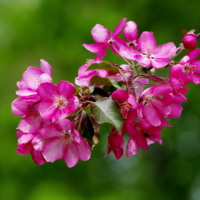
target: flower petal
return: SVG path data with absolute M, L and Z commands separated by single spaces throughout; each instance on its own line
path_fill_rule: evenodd
M 57 110 L 57 108 L 54 104 L 53 100 L 48 100 L 49 99 L 45 100 L 42 100 L 44 101 L 40 102 L 38 110 L 39 111 L 41 116 L 45 119 L 47 120 L 51 120 L 54 116 Z
M 43 99 L 53 99 L 56 93 L 56 86 L 50 83 L 42 83 L 39 87 L 37 91 L 39 96 Z
M 93 53 L 100 54 L 104 53 L 105 52 L 107 48 L 107 44 L 105 43 L 101 43 L 99 44 L 83 44 L 84 47 L 89 51 Z
M 92 32 L 91 30 L 92 36 L 95 42 L 99 43 L 103 43 L 107 42 L 107 41 L 110 37 L 110 33 L 108 29 L 103 26 L 99 24 L 96 24 L 92 30 Z
M 66 97 L 70 96 L 74 94 L 76 89 L 75 89 L 74 85 L 67 81 L 60 81 L 57 86 L 57 90 L 59 95 L 64 95 L 62 96 Z
M 80 138 L 81 138 L 80 144 L 78 145 L 79 155 L 79 159 L 84 160 L 82 161 L 86 161 L 89 160 L 91 155 L 91 151 L 89 146 L 87 142 L 85 141 L 84 140 L 81 136 Z
M 54 162 L 56 160 L 63 158 L 64 150 L 65 146 L 64 148 L 64 143 L 61 142 L 60 143 L 59 138 L 54 138 L 50 140 L 45 144 L 45 145 L 43 149 L 42 154 L 47 162 Z
M 48 62 L 44 61 L 46 60 L 40 59 L 40 66 L 42 71 L 50 76 L 52 76 L 52 69 Z
M 154 37 L 153 32 L 143 32 L 140 37 L 139 42 L 139 44 L 143 53 L 145 53 L 149 54 L 148 50 L 149 52 L 149 50 L 153 51 L 156 45 L 156 41 Z
M 118 36 L 124 28 L 126 24 L 126 18 L 122 18 L 122 19 L 117 25 L 115 29 L 112 34 L 112 36 L 113 38 Z
M 162 45 L 157 46 L 155 51 L 154 51 L 152 55 L 153 55 L 157 58 L 168 58 L 172 56 L 176 53 L 177 49 L 175 45 L 173 44 L 175 43 L 170 42 Z
M 75 143 L 73 142 L 72 142 L 68 144 L 68 147 L 64 154 L 64 158 L 66 163 L 68 167 L 72 167 L 76 165 L 78 161 L 79 157 L 79 152 L 77 147 Z
M 126 151 L 126 156 L 128 157 L 133 156 L 138 153 L 139 149 L 139 147 L 135 139 L 134 138 L 130 138 L 127 144 Z

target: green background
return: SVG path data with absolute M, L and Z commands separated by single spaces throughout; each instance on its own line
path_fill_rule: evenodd
M 199 104 L 200 100 L 199 87 L 191 84 L 187 94 L 188 102 L 183 104 L 184 109 L 181 118 L 169 120 L 173 127 L 165 127 L 162 133 L 163 145 L 155 144 L 151 145 L 149 150 L 140 150 L 138 155 L 129 158 L 125 156 L 117 161 L 112 154 L 104 158 L 106 146 L 107 134 L 102 130 L 101 141 L 95 148 L 89 161 L 85 162 L 80 161 L 74 168 L 68 168 L 63 160 L 38 166 L 32 161 L 30 155 L 22 156 L 15 153 L 17 141 L 15 133 L 20 118 L 11 114 L 10 104 L 16 97 L 16 82 L 21 80 L 22 74 L 29 65 L 39 67 L 39 59 L 45 59 L 53 68 L 53 77 L 55 85 L 61 80 L 67 80 L 73 83 L 79 67 L 85 63 L 86 59 L 93 58 L 95 55 L 82 48 L 83 43 L 94 43 L 90 31 L 97 22 L 112 31 L 116 25 L 123 17 L 136 22 L 140 33 L 144 31 L 153 31 L 158 45 L 173 41 L 178 47 L 182 38 L 181 30 L 187 30 L 196 29 L 196 33 L 200 32 L 200 21 L 199 0 L 182 1 L 180 0 L 156 1 L 146 0 L 137 1 L 97 0 L 89 0 L 85 1 L 77 0 L 70 1 L 64 0 L 0 0 L 0 112 L 0 199 L 15 200 L 66 200 L 70 199 L 81 200 L 85 199 L 106 200 L 119 200 L 124 199 L 129 200 L 170 200 L 174 199 L 189 200 L 200 200 L 200 109 Z M 104 58 L 115 62 L 122 62 L 119 58 L 108 51 L 108 55 Z

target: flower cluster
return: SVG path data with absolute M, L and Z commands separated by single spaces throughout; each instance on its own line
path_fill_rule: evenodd
M 123 18 L 112 33 L 106 28 L 98 23 L 91 31 L 95 44 L 83 44 L 84 47 L 91 52 L 97 54 L 94 58 L 89 60 L 79 68 L 78 75 L 75 79 L 76 87 L 67 81 L 60 81 L 56 86 L 52 82 L 52 67 L 45 61 L 40 59 L 40 69 L 33 67 L 29 67 L 23 74 L 23 79 L 17 83 L 18 90 L 15 92 L 19 97 L 12 102 L 12 114 L 23 117 L 22 118 L 17 128 L 18 144 L 17 153 L 22 155 L 31 154 L 35 163 L 40 164 L 47 162 L 53 162 L 63 157 L 68 167 L 73 167 L 80 160 L 87 161 L 91 155 L 91 150 L 100 140 L 100 136 L 99 129 L 100 125 L 106 123 L 108 132 L 107 136 L 108 140 L 106 151 L 106 156 L 112 151 L 118 160 L 125 152 L 128 157 L 137 154 L 140 148 L 144 149 L 148 149 L 149 145 L 155 142 L 162 144 L 161 133 L 163 126 L 171 127 L 166 118 L 179 118 L 183 109 L 180 103 L 188 101 L 185 96 L 189 88 L 187 86 L 191 81 L 195 84 L 200 84 L 200 60 L 198 60 L 200 53 L 200 49 L 197 48 L 197 40 L 200 36 L 200 34 L 195 34 L 193 30 L 189 32 L 184 32 L 184 36 L 181 44 L 178 48 L 171 42 L 161 45 L 157 45 L 153 32 L 143 32 L 139 37 L 136 23 Z M 123 58 L 126 64 L 118 65 L 109 61 L 102 61 L 108 48 L 115 54 Z M 155 75 L 156 69 L 169 68 L 169 77 L 167 78 Z M 180 61 L 173 60 L 184 50 L 189 50 Z M 128 137 L 128 142 L 124 148 L 124 137 Z M 123 40 L 119 36 L 122 32 L 124 36 Z

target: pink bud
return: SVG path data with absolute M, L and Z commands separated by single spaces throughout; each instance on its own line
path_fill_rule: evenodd
M 196 38 L 197 36 L 196 35 L 192 33 L 187 33 L 189 34 L 186 34 L 183 38 L 182 42 L 185 48 L 186 49 L 191 50 L 195 49 L 197 45 L 197 41 Z

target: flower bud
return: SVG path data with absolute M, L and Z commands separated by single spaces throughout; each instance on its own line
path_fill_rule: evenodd
M 197 36 L 193 33 L 187 33 L 183 38 L 182 42 L 185 48 L 186 49 L 191 50 L 195 49 L 197 45 L 197 41 L 196 38 Z

